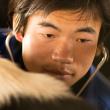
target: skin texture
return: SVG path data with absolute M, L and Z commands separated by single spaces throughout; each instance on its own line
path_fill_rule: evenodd
M 25 31 L 24 36 L 20 37 L 16 35 L 17 39 L 22 42 L 22 54 L 24 63 L 28 71 L 47 73 L 59 79 L 63 80 L 66 84 L 70 86 L 74 84 L 86 74 L 91 66 L 96 53 L 99 35 L 100 30 L 101 26 L 101 21 L 99 18 L 95 19 L 91 17 L 87 17 L 87 16 L 86 12 L 80 19 L 79 16 L 80 13 L 73 13 L 73 11 L 55 11 L 46 16 L 45 17 L 43 11 L 39 11 L 30 16 L 28 19 L 27 25 Z

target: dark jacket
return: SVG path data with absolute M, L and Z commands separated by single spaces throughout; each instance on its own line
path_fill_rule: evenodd
M 105 78 L 102 74 L 103 73 L 98 72 L 96 76 L 94 78 L 90 83 L 83 93 L 82 96 L 83 97 L 88 101 L 86 102 L 89 102 L 94 105 L 100 110 L 110 110 L 110 81 Z M 95 68 L 93 67 L 92 66 L 92 71 L 90 72 L 93 72 Z

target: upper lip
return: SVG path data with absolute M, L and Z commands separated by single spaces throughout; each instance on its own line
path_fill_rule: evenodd
M 74 75 L 75 73 L 69 69 L 67 68 L 66 67 L 63 71 L 63 74 L 66 75 Z
M 48 73 L 47 74 L 51 73 L 51 75 L 72 75 L 72 77 L 75 73 L 68 68 L 60 69 L 62 70 L 54 69 L 49 69 L 45 68 L 44 71 Z

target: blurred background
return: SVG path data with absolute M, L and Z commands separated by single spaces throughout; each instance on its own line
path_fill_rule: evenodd
M 8 27 L 8 6 L 9 0 L 0 0 L 0 28 L 4 28 Z
M 110 35 L 108 39 L 106 39 L 105 45 L 108 49 L 109 53 L 109 58 L 107 62 L 105 64 L 101 69 L 101 71 L 110 81 Z
M 8 20 L 9 22 L 8 17 L 8 6 L 9 0 L 0 0 L 0 30 L 8 28 Z M 104 74 L 110 81 L 110 57 L 109 59 L 101 69 L 102 70 L 100 70 L 102 74 Z M 110 53 L 110 37 L 107 39 L 105 44 L 109 51 L 109 55 Z

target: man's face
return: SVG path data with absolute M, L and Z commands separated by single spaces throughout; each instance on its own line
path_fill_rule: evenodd
M 101 20 L 98 19 L 94 20 L 92 18 L 86 19 L 86 15 L 83 15 L 81 19 L 80 20 L 78 16 L 79 14 L 78 13 L 74 13 L 71 11 L 55 11 L 44 17 L 43 12 L 36 13 L 29 17 L 27 25 L 24 36 L 23 35 L 22 45 L 23 51 L 22 49 L 23 60 L 27 70 L 35 72 L 42 72 L 43 74 L 47 73 L 57 78 L 62 80 L 68 84 L 69 86 L 73 84 L 83 77 L 85 75 L 92 64 L 96 52 L 97 46 L 99 33 L 101 26 Z

